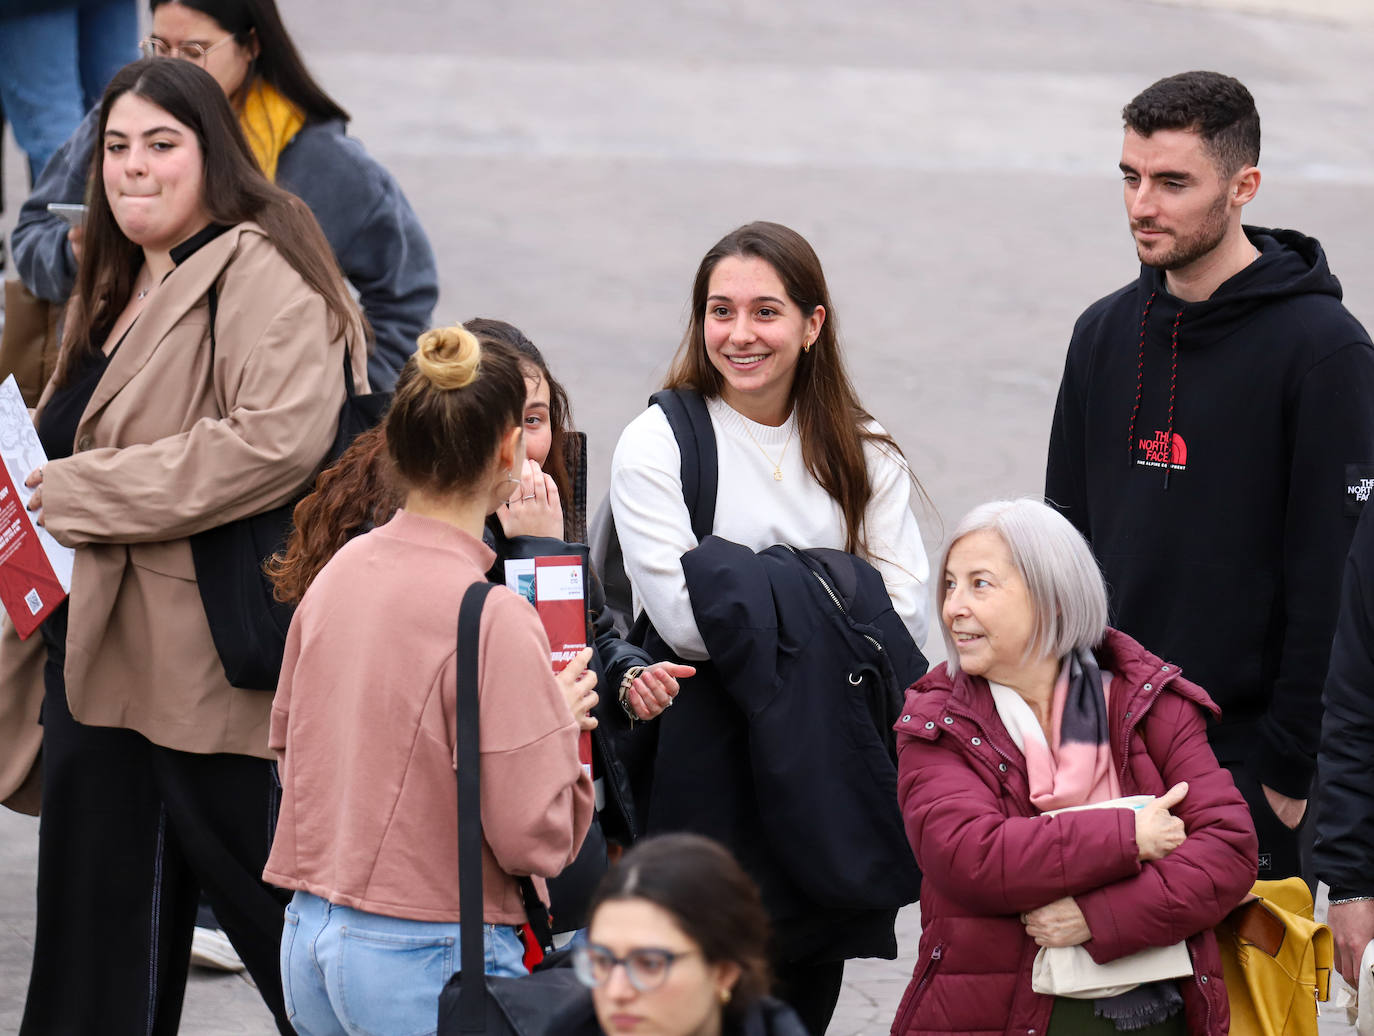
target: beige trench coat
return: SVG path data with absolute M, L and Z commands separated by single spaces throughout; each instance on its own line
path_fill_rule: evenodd
M 287 502 L 309 481 L 332 441 L 343 396 L 344 339 L 331 333 L 324 301 L 295 272 L 255 224 L 245 222 L 194 251 L 162 282 L 111 361 L 78 425 L 75 454 L 45 466 L 43 500 L 46 527 L 61 542 L 75 548 L 65 675 L 70 711 L 83 724 L 133 729 L 161 746 L 196 753 L 228 752 L 268 758 L 267 735 L 271 694 L 231 687 L 219 662 L 195 580 L 189 535 Z M 7 620 L 0 635 L 0 799 L 17 809 L 34 806 L 32 768 L 41 743 L 42 641 L 36 634 L 21 643 Z M 213 373 L 209 345 L 207 291 L 216 282 L 219 294 Z M 356 384 L 366 386 L 366 359 L 360 326 L 351 329 Z

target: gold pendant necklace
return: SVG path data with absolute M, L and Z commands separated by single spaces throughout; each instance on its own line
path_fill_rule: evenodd
M 772 477 L 776 481 L 783 481 L 783 475 L 781 467 L 795 430 L 795 422 L 793 423 L 783 447 L 782 452 L 775 463 L 771 457 L 753 434 L 746 421 L 744 429 L 751 440 L 768 462 L 773 465 Z

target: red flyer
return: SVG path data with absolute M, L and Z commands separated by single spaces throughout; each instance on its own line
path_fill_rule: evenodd
M 575 555 L 554 555 L 525 559 L 510 559 L 505 562 L 506 584 L 534 604 L 550 643 L 553 672 L 560 672 L 587 644 L 587 611 L 585 585 L 585 566 L 582 558 Z M 590 732 L 583 732 L 579 741 L 579 757 L 586 771 L 591 774 L 592 753 Z
M 26 506 L 33 491 L 23 484 L 29 473 L 43 465 L 47 459 L 13 375 L 0 382 L 0 456 L 4 461 L 0 479 L 0 600 L 21 638 L 27 638 L 62 603 L 70 590 L 74 551 L 59 544 L 46 530 L 35 525 Z

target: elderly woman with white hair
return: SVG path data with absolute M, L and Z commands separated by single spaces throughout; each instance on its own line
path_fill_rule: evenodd
M 1220 959 L 1211 928 L 1243 900 L 1256 876 L 1256 836 L 1244 801 L 1208 746 L 1204 724 L 1217 709 L 1205 692 L 1124 634 L 1107 627 L 1107 602 L 1101 575 L 1087 545 L 1068 521 L 1038 500 L 1022 499 L 978 506 L 957 525 L 941 560 L 942 588 L 937 595 L 948 658 L 910 689 L 898 724 L 899 794 L 908 836 L 925 877 L 921 898 L 922 935 L 914 973 L 891 1030 L 894 1036 L 922 1033 L 1190 1033 L 1225 1036 L 1230 1022 Z M 1116 982 L 1074 980 L 1114 961 Z M 1160 594 L 1169 593 L 1168 572 L 1159 572 Z

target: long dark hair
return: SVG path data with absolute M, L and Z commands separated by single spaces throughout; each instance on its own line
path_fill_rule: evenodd
M 554 479 L 566 517 L 570 519 L 573 503 L 572 485 L 577 476 L 578 456 L 569 448 L 574 432 L 570 402 L 565 389 L 552 374 L 540 350 L 519 328 L 502 320 L 478 317 L 465 321 L 463 326 L 476 335 L 504 342 L 514 348 L 520 355 L 522 366 L 527 365 L 549 386 L 551 446 L 542 470 Z M 565 532 L 569 523 L 565 519 Z
M 285 28 L 274 0 L 150 0 L 150 13 L 167 3 L 177 3 L 207 16 L 232 35 L 240 46 L 249 46 L 251 36 L 256 36 L 258 54 L 244 88 L 250 85 L 254 77 L 260 78 L 275 88 L 287 99 L 303 111 L 308 121 L 350 120 L 349 114 L 320 87 L 307 69 L 294 43 Z
M 736 1018 L 769 992 L 771 983 L 767 953 L 771 926 L 756 885 L 726 849 L 718 843 L 701 835 L 680 833 L 653 837 L 637 843 L 601 880 L 588 912 L 593 926 L 598 908 L 608 901 L 643 899 L 668 913 L 680 930 L 698 946 L 708 964 L 733 963 L 742 969 L 725 1012 Z
M 692 388 L 708 398 L 721 395 L 723 376 L 710 362 L 705 345 L 704 321 L 711 273 L 725 257 L 759 258 L 768 263 L 778 275 L 787 293 L 806 318 L 820 305 L 827 315 L 812 349 L 800 353 L 788 403 L 796 415 L 796 427 L 806 469 L 840 506 L 845 522 L 847 552 L 867 555 L 863 516 L 874 492 L 864 453 L 865 443 L 876 443 L 904 462 L 900 448 L 888 434 L 870 431 L 871 415 L 862 406 L 846 370 L 839 345 L 837 317 L 827 289 L 821 264 L 812 247 L 800 234 L 780 224 L 760 221 L 742 226 L 723 237 L 700 262 L 693 285 L 688 326 L 665 383 L 666 388 Z
M 206 71 L 188 62 L 155 58 L 132 63 L 115 74 L 102 99 L 90 184 L 90 203 L 85 225 L 84 250 L 76 285 L 77 308 L 66 336 L 56 375 L 60 387 L 95 357 L 129 297 L 142 264 L 142 249 L 123 234 L 112 213 L 102 177 L 105 132 L 112 106 L 127 93 L 146 99 L 195 133 L 201 151 L 203 175 L 201 203 L 213 223 L 232 226 L 249 220 L 257 222 L 286 261 L 325 302 L 333 334 L 355 338 L 362 318 L 349 295 L 333 253 L 313 214 L 297 197 L 271 184 L 262 174 L 222 90 Z M 353 340 L 352 348 L 364 348 L 362 340 Z

